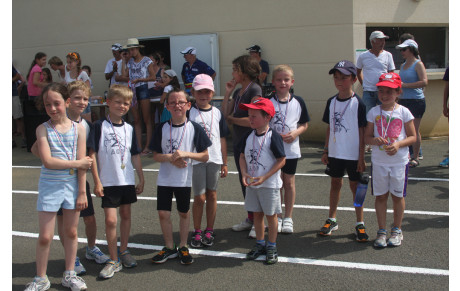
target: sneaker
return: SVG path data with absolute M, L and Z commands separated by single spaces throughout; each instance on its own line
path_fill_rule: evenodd
M 74 271 L 75 271 L 77 275 L 81 275 L 86 274 L 86 270 L 83 265 L 82 265 L 78 256 L 77 256 L 75 260 L 75 262 Z
M 232 230 L 235 231 L 241 231 L 250 230 L 253 225 L 253 222 L 248 219 L 246 219 L 240 223 L 232 226 Z
M 336 231 L 338 229 L 338 225 L 337 222 L 335 222 L 329 219 L 327 219 L 325 224 L 321 229 L 319 233 L 319 235 L 324 236 L 330 236 L 332 232 L 332 231 Z
M 292 218 L 291 218 L 287 217 L 289 218 L 284 218 L 283 220 L 282 233 L 286 233 L 289 234 L 293 233 L 293 222 Z
M 360 224 L 355 227 L 356 231 L 355 233 L 356 235 L 356 240 L 359 242 L 367 242 L 369 238 L 369 237 L 366 233 L 365 228 L 363 224 Z
M 255 239 L 256 237 L 256 233 L 255 228 L 253 225 L 248 235 L 248 239 L 249 238 Z
M 266 249 L 266 256 L 265 263 L 268 264 L 274 264 L 278 262 L 278 257 L 277 248 L 275 247 L 267 246 Z
M 386 239 L 387 232 L 385 229 L 381 229 L 377 231 L 377 236 L 374 242 L 374 247 L 380 248 L 384 248 L 387 246 Z
M 87 290 L 87 286 L 85 282 L 81 277 L 77 276 L 75 271 L 71 271 L 67 272 L 68 271 L 64 272 L 63 277 L 61 282 L 64 287 L 68 287 L 69 288 L 73 291 L 80 290 Z
M 265 245 L 257 244 L 255 244 L 255 245 L 251 250 L 248 254 L 247 252 L 246 259 L 249 260 L 254 260 L 260 256 L 261 255 L 266 254 L 266 249 Z
M 202 238 L 201 242 L 205 245 L 208 246 L 212 246 L 214 242 L 215 233 L 211 230 L 205 230 L 204 235 Z
M 175 245 L 173 249 L 169 249 L 166 247 L 163 248 L 158 254 L 154 256 L 151 260 L 154 263 L 163 263 L 167 260 L 169 259 L 176 258 L 178 255 L 178 251 Z
M 388 246 L 400 246 L 403 239 L 403 237 L 402 230 L 396 227 L 393 227 L 391 230 L 391 236 L 388 240 Z
M 96 246 L 95 246 L 91 249 L 90 250 L 87 246 L 86 249 L 86 259 L 90 260 L 94 260 L 95 262 L 99 264 L 103 264 L 109 261 L 111 259 L 106 255 Z
M 48 290 L 50 287 L 51 286 L 50 281 L 49 281 L 47 276 L 46 275 L 44 279 L 40 277 L 38 277 L 36 276 L 32 282 L 26 285 L 26 287 L 25 291 L 37 291 Z
M 121 257 L 121 261 L 124 267 L 129 268 L 135 267 L 137 266 L 137 262 L 136 261 L 132 256 L 129 251 L 130 250 L 125 250 L 124 252 L 120 253 L 119 254 L 120 259 Z
M 188 264 L 192 264 L 194 261 L 192 256 L 190 255 L 189 250 L 187 246 L 182 246 L 178 251 L 180 259 L 181 264 L 188 265 Z
M 278 233 L 281 233 L 282 231 L 283 219 L 280 217 L 276 218 L 278 219 Z
M 192 237 L 190 243 L 191 247 L 196 248 L 201 248 L 203 247 L 202 238 L 202 233 L 200 232 L 195 231 L 192 235 Z
M 118 261 L 109 260 L 99 274 L 99 277 L 105 279 L 107 279 L 113 277 L 115 272 L 120 272 L 118 271 L 122 270 L 122 265 L 119 259 Z
M 441 167 L 448 168 L 449 166 L 449 157 L 445 158 L 439 165 Z
M 372 148 L 371 145 L 365 145 L 365 152 L 368 153 L 372 152 Z
M 423 160 L 424 159 L 423 155 L 419 154 L 418 160 L 419 158 L 419 160 Z

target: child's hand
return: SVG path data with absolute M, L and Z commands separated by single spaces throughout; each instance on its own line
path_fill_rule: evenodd
M 265 176 L 261 176 L 259 177 L 253 177 L 253 182 L 248 185 L 252 186 L 256 186 L 260 185 L 266 180 Z
M 327 152 L 323 152 L 321 158 L 321 162 L 325 165 L 329 164 L 328 163 L 328 154 Z
M 104 195 L 103 188 L 102 184 L 98 183 L 100 184 L 95 184 L 94 188 L 94 192 L 97 197 L 103 197 Z
M 284 142 L 288 143 L 292 143 L 295 139 L 296 138 L 292 133 L 292 131 L 286 134 L 281 134 L 281 136 Z
M 87 196 L 86 198 L 86 193 L 84 190 L 82 193 L 81 191 L 77 197 L 75 209 L 78 211 L 81 211 L 87 208 L 88 207 Z
M 233 91 L 235 88 L 237 83 L 236 82 L 233 78 L 231 81 L 230 79 L 230 81 L 226 83 L 226 92 L 228 92 L 228 93 Z
M 178 159 L 176 160 L 171 162 L 171 164 L 172 164 L 178 168 L 186 168 L 188 164 L 184 159 Z
M 395 155 L 399 149 L 399 144 L 400 143 L 396 142 L 394 143 L 393 143 L 389 145 L 384 146 L 384 148 L 387 154 L 391 156 Z
M 139 82 L 139 79 L 135 79 L 130 81 L 132 82 L 130 83 L 135 84 Z
M 377 137 L 373 139 L 375 145 L 379 146 L 387 144 L 388 142 L 387 140 L 381 137 Z
M 177 151 L 173 153 L 171 159 L 173 162 L 179 159 L 183 159 L 188 158 L 187 154 L 185 154 L 187 153 L 182 151 L 178 150 Z
M 221 178 L 225 178 L 228 174 L 228 169 L 227 165 L 221 165 L 221 169 L 220 176 Z
M 136 195 L 138 195 L 142 193 L 144 188 L 144 181 L 140 182 L 136 187 Z
M 90 168 L 92 164 L 93 159 L 87 156 L 86 156 L 81 159 L 78 160 L 79 164 L 77 167 L 79 169 L 86 170 Z
M 248 182 L 252 177 L 246 173 L 242 173 L 242 182 L 245 187 L 248 187 L 249 183 L 248 185 Z

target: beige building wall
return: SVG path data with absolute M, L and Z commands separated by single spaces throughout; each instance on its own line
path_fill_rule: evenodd
M 144 0 L 127 2 L 118 0 L 78 1 L 64 1 L 60 0 L 38 1 L 14 0 L 13 5 L 13 59 L 18 69 L 25 75 L 36 52 L 43 51 L 50 57 L 56 55 L 64 60 L 67 52 L 76 51 L 80 52 L 84 64 L 91 65 L 93 72 L 94 95 L 102 95 L 108 84 L 103 73 L 107 60 L 112 57 L 110 47 L 113 42 L 125 43 L 127 38 L 134 37 L 142 38 L 175 35 L 217 33 L 219 41 L 220 68 L 215 68 L 220 74 L 220 96 L 224 93 L 225 83 L 231 79 L 231 62 L 235 57 L 248 52 L 244 49 L 253 44 L 259 44 L 263 50 L 262 57 L 269 62 L 271 71 L 278 64 L 286 63 L 293 67 L 295 74 L 295 93 L 305 98 L 311 119 L 310 126 L 303 138 L 310 140 L 323 140 L 326 127 L 321 120 L 326 100 L 337 92 L 327 71 L 338 61 L 344 59 L 355 61 L 354 52 L 356 48 L 365 48 L 366 38 L 366 25 L 396 26 L 433 25 L 448 26 L 448 0 L 392 0 L 384 1 L 364 0 L 294 0 L 276 1 L 254 0 L 250 2 L 237 0 L 153 1 Z M 423 135 L 444 135 L 448 133 L 447 120 L 442 117 L 442 81 L 431 80 L 426 90 L 428 112 L 422 123 Z M 360 94 L 359 85 L 355 90 Z

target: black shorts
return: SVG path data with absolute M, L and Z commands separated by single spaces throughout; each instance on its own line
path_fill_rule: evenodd
M 426 105 L 425 98 L 421 99 L 399 99 L 398 104 L 399 104 L 409 109 L 409 110 L 415 118 L 421 118 L 424 114 L 426 109 Z
M 86 192 L 88 207 L 80 212 L 80 217 L 86 217 L 91 216 L 95 214 L 94 209 L 92 198 L 90 190 L 90 186 L 87 180 L 86 182 Z M 61 216 L 63 215 L 62 208 L 60 208 L 57 213 L 57 215 Z
M 329 157 L 328 160 L 329 164 L 328 162 L 325 172 L 326 174 L 334 178 L 341 178 L 345 175 L 345 171 L 346 169 L 350 181 L 358 181 L 360 177 L 360 173 L 357 170 L 358 161 L 354 160 L 350 160 L 338 159 Z
M 182 213 L 186 213 L 190 210 L 191 187 L 175 187 L 161 186 L 157 186 L 157 210 L 171 211 L 172 207 L 172 199 L 174 194 L 176 201 L 177 210 Z
M 101 208 L 116 208 L 122 205 L 127 204 L 131 204 L 137 202 L 136 190 L 134 185 L 125 185 L 121 186 L 109 186 L 103 188 L 104 195 L 102 198 Z
M 298 158 L 293 158 L 295 159 L 286 159 L 285 165 L 281 168 L 281 171 L 286 174 L 294 175 L 296 172 L 297 165 L 298 161 Z

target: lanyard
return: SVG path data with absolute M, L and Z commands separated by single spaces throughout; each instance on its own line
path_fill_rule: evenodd
M 269 130 L 269 127 L 264 134 L 262 142 L 260 145 L 255 162 L 256 166 L 258 163 L 258 162 L 262 148 L 264 144 L 266 136 Z M 254 130 L 253 141 L 253 149 L 255 149 L 255 140 L 257 132 L 258 131 Z M 251 182 L 252 184 L 253 180 L 255 173 L 255 166 L 254 166 L 252 171 L 252 177 Z
M 284 133 L 285 123 L 287 116 L 289 107 L 289 103 L 292 95 L 288 94 L 288 99 L 285 112 L 283 121 L 282 126 L 282 132 L 280 133 Z M 276 99 L 278 107 L 278 110 L 281 114 L 281 110 L 278 96 L 275 94 Z
M 381 136 L 384 140 L 388 130 L 391 120 L 392 116 L 396 107 L 396 102 L 394 105 L 391 113 L 387 123 L 386 129 L 384 129 L 383 124 L 383 119 L 382 108 L 380 105 L 380 114 L 381 119 L 382 136 Z
M 210 128 L 208 133 L 208 130 L 206 128 L 206 124 L 202 116 L 201 111 L 198 107 L 197 105 L 196 107 L 197 109 L 201 119 L 203 123 L 203 126 L 206 132 L 207 136 L 211 139 L 212 132 L 213 118 L 213 113 L 214 111 L 212 107 L 211 108 L 211 123 Z
M 52 123 L 50 119 L 48 122 L 51 126 L 55 133 L 58 139 L 68 158 L 68 160 L 74 160 L 74 156 L 76 155 L 75 150 L 76 152 L 76 147 L 75 143 L 77 138 L 76 127 L 74 123 L 74 122 L 71 121 L 71 123 L 74 129 L 74 134 L 72 152 L 72 156 L 70 156 L 65 147 L 63 143 L 61 138 L 61 134 L 57 131 L 53 123 Z M 69 171 L 70 175 L 72 175 L 74 174 L 74 170 L 72 167 Z
M 116 140 L 118 145 L 121 156 L 121 167 L 122 171 L 125 167 L 124 161 L 124 157 L 126 148 L 126 128 L 124 123 L 123 122 L 123 127 L 125 136 L 124 141 L 124 147 L 122 151 L 122 149 L 116 133 L 114 129 L 113 123 L 111 122 L 110 117 L 111 116 L 107 115 L 107 118 L 110 123 L 112 129 Z
M 246 92 L 252 84 L 254 82 L 250 82 L 247 87 L 246 87 L 242 93 L 237 95 L 238 99 L 236 101 L 235 99 L 234 110 L 235 113 L 238 108 L 238 106 L 242 97 Z
M 337 119 L 335 116 L 335 112 L 338 95 L 334 101 L 334 109 L 333 113 L 334 117 L 333 116 L 334 128 L 334 142 L 335 144 L 336 140 L 335 134 L 337 130 L 337 122 L 334 121 L 339 120 L 341 120 L 348 107 L 351 102 L 353 97 L 354 97 L 354 91 L 351 97 L 349 101 L 348 100 L 347 104 Z
M 172 118 L 170 121 L 170 148 L 171 148 L 170 152 L 172 155 L 173 151 L 173 147 L 172 134 L 172 125 L 173 127 Z M 181 138 L 178 145 L 177 149 L 178 151 L 180 147 L 184 137 L 186 129 L 187 124 L 187 120 L 186 118 L 184 127 L 183 129 Z

